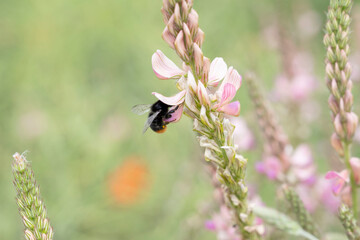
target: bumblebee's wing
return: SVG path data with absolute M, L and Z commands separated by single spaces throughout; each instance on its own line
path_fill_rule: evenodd
M 144 126 L 143 130 L 143 134 L 145 133 L 150 126 L 151 124 L 158 115 L 160 112 L 161 111 L 158 111 L 156 112 L 148 118 Z
M 152 105 L 150 104 L 138 104 L 140 105 L 136 105 L 132 107 L 131 111 L 136 114 L 138 115 L 142 115 L 150 111 L 150 109 Z

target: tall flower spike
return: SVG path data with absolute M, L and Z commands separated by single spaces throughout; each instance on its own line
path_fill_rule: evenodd
M 319 237 L 320 234 L 313 220 L 308 212 L 305 208 L 303 203 L 295 191 L 287 186 L 284 186 L 283 189 L 285 196 L 287 200 L 290 204 L 292 209 L 292 211 L 296 216 L 298 222 L 303 229 L 317 237 Z
M 360 230 L 358 226 L 357 227 L 357 222 L 353 215 L 352 211 L 345 205 L 341 205 L 339 209 L 339 217 L 342 224 L 346 232 L 348 239 L 352 240 L 356 240 L 360 239 Z
M 332 136 L 332 144 L 334 148 L 343 159 L 350 173 L 353 208 L 355 217 L 357 212 L 357 198 L 356 185 L 354 173 L 351 169 L 350 159 L 351 155 L 350 148 L 352 141 L 358 122 L 358 116 L 352 111 L 353 97 L 351 92 L 352 82 L 350 78 L 351 74 L 351 67 L 348 60 L 348 56 L 350 51 L 348 41 L 349 43 L 350 24 L 351 20 L 350 16 L 350 12 L 352 5 L 352 0 L 331 0 L 329 6 L 327 15 L 326 32 L 324 38 L 324 43 L 327 49 L 326 60 L 326 69 L 327 85 L 330 91 L 329 104 L 332 114 L 332 118 L 334 125 L 336 136 Z
M 230 102 L 239 88 L 241 83 L 241 77 L 235 69 L 231 68 L 227 71 L 227 67 L 225 63 L 221 58 L 216 58 L 211 64 L 209 59 L 205 57 L 201 49 L 204 38 L 204 32 L 199 28 L 198 21 L 198 15 L 192 7 L 192 0 L 163 0 L 162 12 L 166 26 L 163 32 L 163 39 L 173 48 L 184 63 L 187 74 L 183 75 L 183 80 L 186 79 L 185 87 L 181 89 L 186 91 L 184 98 L 184 113 L 194 119 L 194 129 L 199 135 L 198 139 L 200 144 L 204 149 L 205 159 L 215 166 L 216 171 L 216 175 L 222 186 L 227 201 L 233 215 L 233 220 L 239 228 L 236 228 L 244 239 L 260 239 L 259 232 L 252 225 L 253 219 L 253 215 L 247 203 L 247 188 L 245 184 L 245 175 L 247 160 L 240 155 L 233 141 L 234 127 L 224 114 L 238 115 L 240 111 L 240 104 L 238 101 Z M 214 89 L 225 76 L 225 79 L 218 89 Z
M 255 80 L 255 78 L 252 74 L 248 74 L 245 78 L 248 84 L 250 97 L 254 104 L 257 117 L 260 126 L 267 143 L 270 147 L 271 151 L 271 155 L 275 156 L 281 160 L 284 171 L 289 167 L 289 160 L 286 153 L 286 148 L 288 144 L 287 136 L 284 133 L 278 124 L 273 113 L 260 90 L 258 85 Z
M 24 156 L 17 153 L 13 154 L 14 160 L 12 167 L 14 178 L 14 183 L 17 193 L 16 199 L 20 214 L 22 218 L 25 229 L 25 238 L 28 240 L 49 240 L 53 239 L 53 230 L 50 224 L 49 220 L 46 216 L 46 210 L 44 202 L 41 199 L 39 187 L 36 184 L 35 178 L 29 162 L 25 158 Z

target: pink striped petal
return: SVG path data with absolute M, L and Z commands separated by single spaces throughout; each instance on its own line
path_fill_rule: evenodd
M 162 102 L 171 106 L 179 105 L 180 104 L 184 102 L 184 98 L 186 93 L 186 90 L 184 90 L 171 97 L 166 97 L 158 93 L 155 92 L 151 93 Z
M 185 73 L 183 70 L 176 66 L 177 65 L 168 58 L 159 50 L 157 50 L 152 56 L 152 67 L 154 72 L 159 79 L 163 79 L 178 78 Z
M 236 94 L 236 90 L 233 84 L 228 83 L 224 85 L 223 91 L 221 95 L 221 97 L 220 106 L 228 103 L 233 99 Z
M 325 176 L 326 179 L 334 179 L 334 180 L 331 184 L 332 190 L 335 195 L 338 195 L 342 190 L 346 182 L 349 182 L 349 175 L 347 170 L 343 170 L 343 171 L 339 173 L 334 171 L 329 171 Z
M 225 113 L 226 114 L 234 116 L 239 116 L 240 112 L 240 102 L 238 101 L 234 101 L 236 102 L 232 102 L 223 106 L 218 109 L 220 111 Z
M 173 106 L 173 107 L 169 109 L 169 114 L 168 112 L 169 117 L 164 119 L 165 122 L 170 122 L 168 123 L 172 122 L 174 123 L 180 120 L 182 116 L 183 110 L 183 106 L 184 106 L 182 103 L 181 105 Z
M 235 86 L 236 90 L 236 91 L 240 88 L 242 80 L 242 79 L 238 72 L 232 67 L 230 67 L 227 72 L 227 73 L 223 82 L 224 86 L 227 83 L 229 83 Z
M 343 180 L 347 182 L 349 181 L 348 178 L 349 175 L 347 170 L 344 170 L 340 172 L 341 173 L 335 171 L 331 171 L 327 172 L 327 174 L 325 176 L 326 179 L 336 179 L 338 178 Z
M 223 59 L 224 58 L 215 58 L 211 63 L 208 78 L 208 84 L 212 86 L 216 87 L 221 80 L 222 79 L 225 77 L 227 70 L 227 66 Z

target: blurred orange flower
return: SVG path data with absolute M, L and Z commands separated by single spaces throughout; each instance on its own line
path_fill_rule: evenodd
M 140 156 L 128 156 L 122 163 L 109 177 L 108 182 L 109 190 L 116 203 L 123 205 L 128 205 L 136 203 L 144 193 L 148 187 L 149 179 L 149 175 L 148 168 Z

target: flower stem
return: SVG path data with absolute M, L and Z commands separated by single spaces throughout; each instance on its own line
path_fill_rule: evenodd
M 351 155 L 350 151 L 351 145 L 352 144 L 346 143 L 344 145 L 344 160 L 347 167 L 350 173 L 351 195 L 352 193 L 352 205 L 354 218 L 357 219 L 357 187 L 353 170 L 352 169 L 350 162 Z

